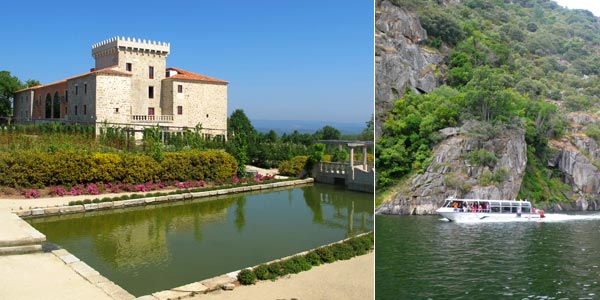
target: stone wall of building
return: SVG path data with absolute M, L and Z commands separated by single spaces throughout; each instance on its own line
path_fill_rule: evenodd
M 181 126 L 194 127 L 199 123 L 201 124 L 205 133 L 213 135 L 225 134 L 227 127 L 227 85 L 192 81 L 172 80 L 173 99 L 174 126 Z M 182 85 L 183 90 L 182 93 L 178 93 L 178 85 Z M 182 114 L 178 115 L 178 106 L 182 106 Z M 171 80 L 165 80 L 164 85 Z
M 131 99 L 131 77 L 122 75 L 106 74 L 96 74 L 96 105 L 95 109 L 97 122 L 122 123 L 129 123 L 129 116 L 132 109 L 129 99 Z
M 177 93 L 177 87 L 172 80 L 163 80 L 161 86 L 161 104 L 160 104 L 163 115 L 174 115 L 177 113 L 176 108 L 174 105 L 175 93 Z M 174 116 L 175 119 L 178 116 Z
M 63 119 L 65 115 L 65 106 L 66 102 L 65 93 L 67 89 L 67 83 L 65 79 L 54 83 L 35 88 L 34 91 L 34 99 L 32 115 L 32 119 L 37 120 Z M 46 114 L 46 101 L 48 94 L 50 97 L 50 118 Z M 55 112 L 54 101 L 55 103 L 55 97 L 58 92 L 59 103 L 58 112 Z
M 32 99 L 34 99 L 34 89 L 26 89 L 19 92 L 15 93 L 14 97 L 13 116 L 15 122 L 26 123 L 31 121 L 32 119 L 33 103 Z
M 156 115 L 163 115 L 160 104 L 161 96 L 161 81 L 165 78 L 166 72 L 166 55 L 156 54 L 130 50 L 119 50 L 119 71 L 126 71 L 127 62 L 131 64 L 132 71 L 131 86 L 131 103 L 132 109 L 131 113 L 134 115 L 148 115 L 148 108 L 153 107 Z M 153 79 L 149 79 L 149 67 L 154 67 Z M 153 98 L 149 98 L 149 87 L 153 87 Z
M 96 73 L 90 73 L 85 75 L 70 79 L 67 82 L 69 94 L 67 121 L 85 123 L 96 122 L 95 114 L 96 82 Z

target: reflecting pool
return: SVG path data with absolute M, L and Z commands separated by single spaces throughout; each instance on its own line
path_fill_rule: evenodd
M 28 220 L 34 227 L 46 235 L 48 241 L 64 248 L 134 295 L 140 296 L 198 281 L 300 252 L 368 231 L 373 230 L 373 198 L 371 194 L 352 192 L 338 186 L 315 184 L 290 188 L 199 199 L 124 209 L 49 217 Z

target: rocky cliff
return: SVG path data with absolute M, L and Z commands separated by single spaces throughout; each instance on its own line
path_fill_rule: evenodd
M 442 130 L 446 137 L 434 150 L 433 160 L 424 173 L 406 181 L 401 188 L 401 192 L 395 195 L 394 199 L 389 199 L 376 209 L 377 214 L 435 214 L 435 210 L 442 204 L 444 199 L 450 196 L 461 198 L 504 199 L 515 199 L 519 191 L 527 163 L 526 146 L 523 130 L 503 128 L 498 136 L 489 139 L 483 138 L 477 131 L 485 130 L 484 124 L 476 122 L 469 122 L 460 128 Z
M 587 126 L 599 122 L 599 118 L 595 115 L 584 113 L 571 113 L 567 115 L 567 119 L 570 123 L 569 129 L 570 133 L 564 136 L 559 140 L 554 140 L 549 143 L 550 147 L 555 149 L 555 154 L 548 160 L 548 167 L 558 169 L 563 175 L 562 181 L 571 189 L 564 192 L 565 196 L 571 200 L 571 203 L 554 203 L 547 208 L 554 210 L 596 210 L 600 209 L 600 172 L 597 166 L 600 165 L 600 151 L 596 141 L 588 136 L 584 133 Z
M 441 84 L 441 77 L 435 73 L 443 59 L 443 55 L 422 45 L 427 38 L 427 34 L 421 25 L 415 13 L 399 7 L 387 1 L 382 1 L 376 6 L 375 21 L 375 65 L 376 87 L 376 111 L 384 113 L 388 111 L 393 101 L 400 98 L 407 87 L 418 93 L 424 92 L 428 93 Z

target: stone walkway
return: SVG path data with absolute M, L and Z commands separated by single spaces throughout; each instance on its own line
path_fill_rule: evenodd
M 13 300 L 18 299 L 72 300 L 85 299 L 112 300 L 113 298 L 94 285 L 87 281 L 52 253 L 37 253 L 32 254 L 0 256 L 0 299 L 9 299 Z
M 340 261 L 312 268 L 311 270 L 292 275 L 273 281 L 261 281 L 254 285 L 237 287 L 232 291 L 218 291 L 207 294 L 197 295 L 189 299 L 206 300 L 245 300 L 250 299 L 273 300 L 289 300 L 293 299 L 302 300 L 337 299 L 355 300 L 374 299 L 374 252 L 367 254 L 344 261 Z

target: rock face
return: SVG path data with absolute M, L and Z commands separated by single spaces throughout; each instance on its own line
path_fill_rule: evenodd
M 459 198 L 504 199 L 514 199 L 519 191 L 527 163 L 526 146 L 523 129 L 506 129 L 501 136 L 483 142 L 469 135 L 469 127 L 476 126 L 472 122 L 462 127 L 457 135 L 450 135 L 434 149 L 434 158 L 425 172 L 406 182 L 402 188 L 402 192 L 396 195 L 394 199 L 384 203 L 376 209 L 376 213 L 383 214 L 435 214 L 445 198 L 452 196 Z M 489 153 L 495 153 L 496 163 L 489 165 L 477 165 L 470 162 L 467 158 L 469 154 L 478 149 L 484 149 Z
M 442 82 L 435 74 L 438 65 L 442 62 L 443 56 L 437 52 L 421 47 L 420 44 L 427 39 L 427 33 L 422 27 L 415 13 L 396 6 L 388 1 L 382 1 L 376 9 L 375 28 L 376 99 L 384 107 L 392 101 L 400 98 L 408 85 L 415 92 L 430 92 Z
M 571 127 L 572 133 L 562 138 L 560 141 L 554 140 L 549 143 L 550 147 L 556 150 L 555 154 L 548 160 L 548 167 L 558 169 L 563 175 L 563 182 L 570 186 L 572 194 L 567 196 L 575 201 L 569 204 L 561 203 L 557 203 L 548 208 L 555 210 L 596 210 L 600 209 L 600 171 L 597 166 L 600 161 L 600 151 L 595 140 L 582 133 L 586 125 L 598 122 L 598 117 L 589 114 L 579 113 L 572 113 L 567 115 L 567 119 L 572 122 Z

